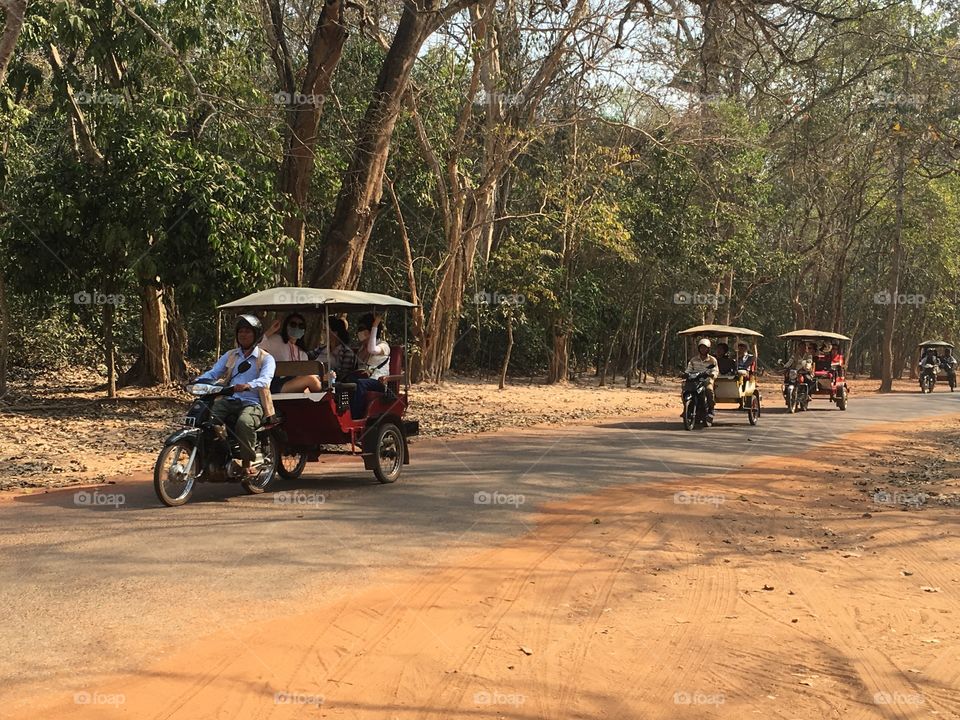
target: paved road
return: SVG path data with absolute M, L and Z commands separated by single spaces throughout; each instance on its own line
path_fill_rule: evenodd
M 672 478 L 678 491 L 696 489 L 697 476 L 732 472 L 761 456 L 794 454 L 870 424 L 960 413 L 960 394 L 855 397 L 847 413 L 823 402 L 804 415 L 789 416 L 779 407 L 768 409 L 755 429 L 739 413 L 720 413 L 714 429 L 683 432 L 676 417 L 605 423 L 597 426 L 501 433 L 461 440 L 423 440 L 412 446 L 413 461 L 400 484 L 381 486 L 352 459 L 286 483 L 264 496 L 247 496 L 234 486 L 201 486 L 188 506 L 170 510 L 159 505 L 146 475 L 78 497 L 73 490 L 0 502 L 0 715 L 37 694 L 83 687 L 99 674 L 134 669 L 192 636 L 269 614 L 309 597 L 311 603 L 347 594 L 372 577 L 398 568 L 430 568 L 443 558 L 527 532 L 532 515 L 549 502 L 606 487 L 633 483 L 641 493 L 644 481 Z

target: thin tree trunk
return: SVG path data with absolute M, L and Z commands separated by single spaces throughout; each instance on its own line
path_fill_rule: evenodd
M 101 310 L 104 329 L 104 345 L 105 361 L 107 372 L 107 394 L 108 398 L 116 398 L 116 390 L 117 384 L 115 358 L 114 324 L 115 308 L 113 303 L 104 303 Z
M 0 399 L 7 394 L 8 373 L 9 343 L 9 315 L 6 296 L 5 276 L 0 270 Z
M 421 305 L 418 291 L 410 241 L 402 211 L 395 190 L 393 182 L 388 181 L 387 185 L 400 230 L 404 253 L 406 272 L 411 301 L 415 306 L 412 310 L 414 343 L 419 351 L 408 359 L 408 370 L 412 383 L 420 382 L 422 371 L 422 361 L 424 326 L 424 313 Z
M 902 140 L 898 144 L 895 205 L 894 245 L 891 266 L 888 277 L 888 286 L 887 291 L 890 295 L 886 310 L 881 351 L 881 381 L 880 392 L 887 393 L 892 391 L 892 384 L 895 373 L 894 360 L 894 338 L 896 327 L 899 287 L 902 258 L 902 242 L 906 164 L 906 149 Z
M 513 331 L 513 315 L 509 308 L 506 314 L 507 326 L 507 345 L 500 373 L 499 389 L 503 390 L 505 386 L 505 382 L 509 365 L 514 342 Z

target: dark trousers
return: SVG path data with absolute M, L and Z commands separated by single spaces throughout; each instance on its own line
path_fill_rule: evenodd
M 350 400 L 351 415 L 353 419 L 358 419 L 365 416 L 366 412 L 367 392 L 378 392 L 382 393 L 386 391 L 385 387 L 379 379 L 367 378 L 357 378 L 355 381 L 357 386 Z

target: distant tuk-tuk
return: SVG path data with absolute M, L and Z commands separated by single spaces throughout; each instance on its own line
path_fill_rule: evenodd
M 756 382 L 758 355 L 757 338 L 763 337 L 761 333 L 742 327 L 722 325 L 700 325 L 683 330 L 677 335 L 693 339 L 694 347 L 687 349 L 688 358 L 694 357 L 693 353 L 697 352 L 696 344 L 703 338 L 711 340 L 711 355 L 717 352 L 716 341 L 727 340 L 728 352 L 727 357 L 717 357 L 719 376 L 714 382 L 715 409 L 732 409 L 746 412 L 750 425 L 757 425 L 761 412 L 761 394 Z M 705 425 L 711 424 L 708 419 L 704 395 L 704 390 L 708 381 L 702 374 L 684 372 L 683 405 L 683 425 L 686 430 L 692 430 L 698 423 Z M 736 347 L 741 342 L 747 345 L 749 352 L 743 357 L 736 357 Z
M 798 386 L 800 391 L 797 395 L 791 396 L 788 391 L 791 381 L 788 368 L 784 383 L 784 397 L 789 411 L 805 410 L 809 401 L 816 398 L 824 398 L 834 403 L 841 410 L 847 410 L 849 388 L 845 380 L 845 357 L 851 339 L 843 334 L 812 329 L 800 329 L 779 335 L 779 338 L 786 340 L 789 355 L 791 343 L 813 343 L 816 352 L 811 353 L 813 359 L 812 368 L 799 370 L 810 373 L 809 382 L 804 382 Z
M 938 378 L 945 378 L 948 382 L 951 392 L 955 390 L 956 382 L 956 372 L 957 360 L 953 357 L 952 352 L 954 345 L 942 340 L 928 340 L 919 344 L 920 356 L 918 361 L 920 389 L 922 393 L 932 393 Z M 936 363 L 925 363 L 928 348 L 941 353 L 935 356 Z

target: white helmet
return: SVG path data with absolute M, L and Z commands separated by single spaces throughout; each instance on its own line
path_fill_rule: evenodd
M 709 338 L 702 338 L 697 343 L 698 348 L 703 345 L 709 349 L 713 346 Z

